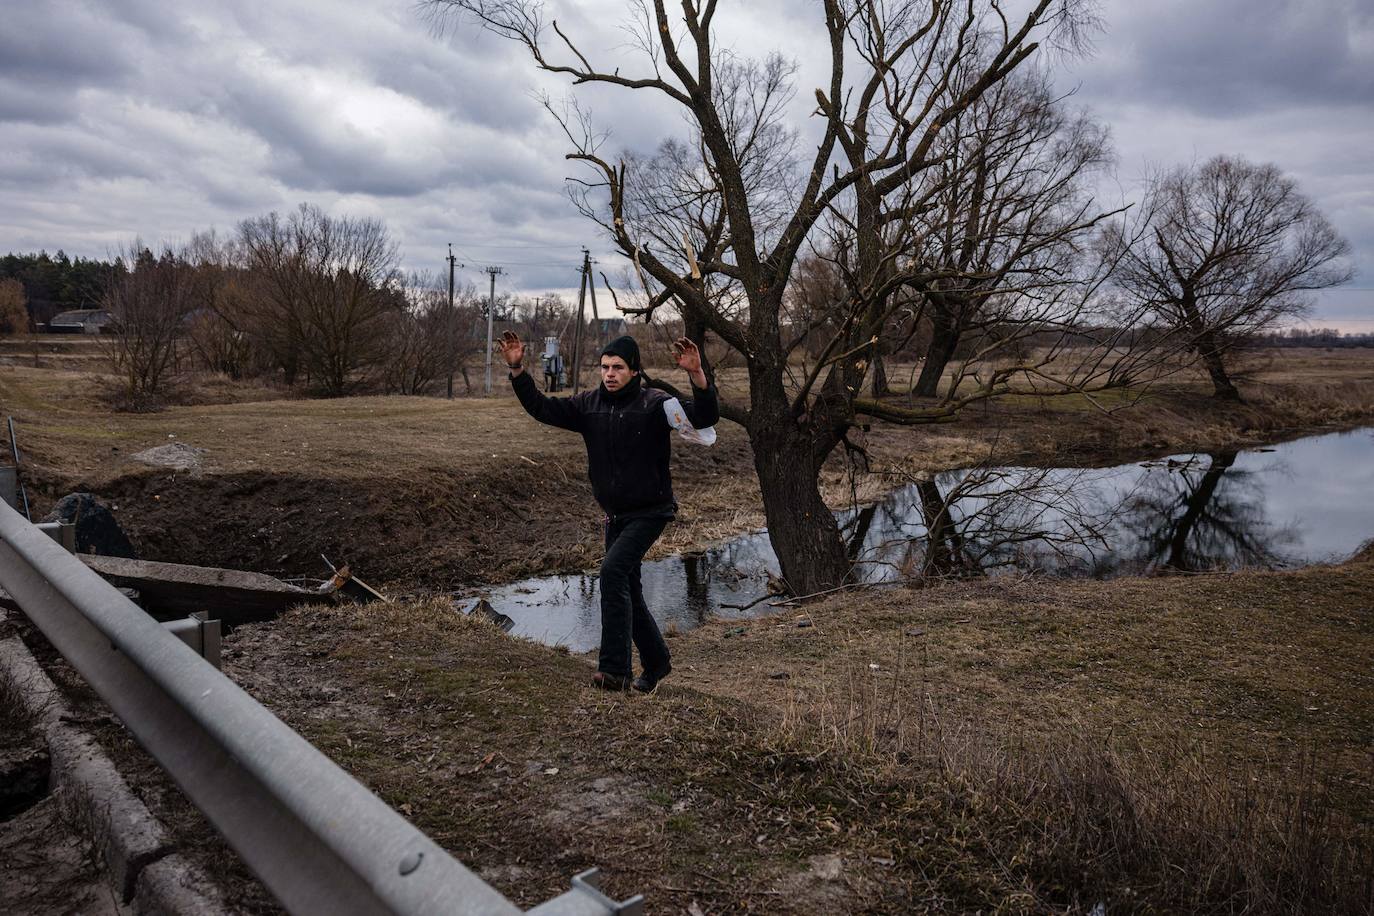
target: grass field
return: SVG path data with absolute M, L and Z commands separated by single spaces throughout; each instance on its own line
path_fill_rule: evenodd
M 561 893 L 572 873 L 596 864 L 617 893 L 646 892 L 652 913 L 1087 912 L 1102 901 L 1110 912 L 1374 912 L 1374 553 L 1331 568 L 1064 583 L 1029 577 L 847 592 L 743 625 L 716 623 L 671 638 L 676 671 L 655 696 L 606 696 L 584 686 L 593 661 L 513 639 L 426 592 L 596 564 L 600 534 L 577 438 L 535 426 L 511 399 L 362 398 L 308 402 L 231 386 L 154 414 L 111 414 L 86 371 L 0 364 L 0 415 L 15 415 L 42 503 L 81 485 L 112 499 L 139 546 L 154 557 L 300 573 L 322 549 L 414 596 L 390 605 L 303 609 L 271 623 L 241 628 L 226 641 L 225 672 L 505 893 L 527 906 Z M 979 462 L 1075 464 L 1269 440 L 1374 418 L 1374 353 L 1288 351 L 1254 359 L 1241 406 L 1214 405 L 1197 379 L 1147 393 L 1135 407 L 1109 415 L 1078 398 L 1012 398 L 934 428 L 869 430 L 872 471 L 852 480 L 838 461 L 824 479 L 833 503 L 876 494 L 902 476 Z M 677 449 L 674 468 L 683 515 L 659 551 L 694 545 L 761 523 L 747 441 L 725 423 L 716 449 Z M 273 910 L 269 900 L 115 722 L 96 726 L 134 784 L 249 913 Z M 131 454 L 175 440 L 206 449 L 198 469 L 173 472 L 136 463 Z
M 103 405 L 100 376 L 59 367 L 35 369 L 15 354 L 0 365 L 0 416 L 15 416 L 33 500 L 41 512 L 67 491 L 89 490 L 111 500 L 142 554 L 152 559 L 251 569 L 290 576 L 321 574 L 320 553 L 351 562 L 365 578 L 414 586 L 448 588 L 502 582 L 539 572 L 580 570 L 596 563 L 600 548 L 600 513 L 592 501 L 578 436 L 541 426 L 527 417 L 504 388 L 493 398 L 360 397 L 334 400 L 300 400 L 261 386 L 202 379 L 182 393 L 197 402 L 152 413 L 116 413 Z M 878 496 L 897 479 L 983 461 L 1029 464 L 1086 464 L 1192 449 L 1267 441 L 1307 430 L 1352 425 L 1374 416 L 1374 356 L 1366 351 L 1286 351 L 1253 359 L 1246 406 L 1219 405 L 1202 396 L 1202 379 L 1183 377 L 1171 387 L 1140 393 L 1134 406 L 1107 414 L 1077 396 L 1046 398 L 1019 396 L 969 410 L 954 423 L 902 428 L 878 422 L 852 436 L 871 453 L 869 473 L 854 474 L 837 453 L 821 481 L 831 505 Z M 675 488 L 683 510 L 656 549 L 659 554 L 703 545 L 764 524 L 747 438 L 739 427 L 722 421 L 719 442 L 710 450 L 681 445 L 674 451 Z M 195 469 L 179 471 L 142 464 L 133 455 L 171 442 L 203 449 Z M 741 398 L 740 370 L 728 370 L 720 384 L 727 397 Z

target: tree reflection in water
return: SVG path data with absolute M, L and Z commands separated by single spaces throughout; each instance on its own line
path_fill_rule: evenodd
M 1094 481 L 1103 471 L 983 467 L 914 482 L 875 507 L 870 507 L 844 520 L 851 547 L 865 581 L 975 575 L 1010 566 L 1049 569 L 1080 561 L 1079 557 L 1107 549 L 1106 531 L 1112 516 L 1095 497 Z
M 1286 565 L 1284 550 L 1300 540 L 1295 525 L 1275 526 L 1265 516 L 1264 491 L 1255 473 L 1235 467 L 1237 452 L 1201 457 L 1103 470 L 978 468 L 911 483 L 883 502 L 846 515 L 842 523 L 861 576 L 865 581 L 982 575 L 1011 567 L 1039 572 L 1100 577 L 1164 570 L 1187 572 L 1244 566 L 1272 567 Z
M 1125 502 L 1119 520 L 1118 548 L 1105 566 L 1094 569 L 1094 575 L 1105 576 L 1156 571 L 1194 572 L 1237 567 L 1277 567 L 1289 565 L 1284 553 L 1300 541 L 1296 525 L 1276 525 L 1267 517 L 1264 488 L 1255 472 L 1235 467 L 1237 451 L 1210 454 L 1204 469 L 1200 457 L 1186 462 L 1169 462 L 1149 468 L 1135 494 Z

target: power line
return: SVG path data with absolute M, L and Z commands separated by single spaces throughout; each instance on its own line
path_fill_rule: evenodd
M 522 243 L 517 244 L 477 243 L 463 243 L 465 247 L 479 249 L 513 250 L 520 249 L 541 249 L 548 250 L 573 248 L 573 245 L 565 244 L 544 244 Z
M 565 259 L 556 259 L 533 261 L 515 261 L 503 260 L 503 265 L 557 267 L 571 264 L 572 257 Z M 469 261 L 480 261 L 485 259 L 472 256 L 468 251 L 463 248 L 456 248 L 457 253 Z

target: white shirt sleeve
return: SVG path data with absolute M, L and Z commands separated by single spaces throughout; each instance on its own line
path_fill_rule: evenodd
M 716 433 L 713 426 L 701 429 L 694 428 L 688 419 L 680 402 L 677 398 L 670 397 L 664 403 L 664 408 L 669 424 L 678 431 L 679 435 L 688 441 L 707 446 L 712 445 L 716 440 Z

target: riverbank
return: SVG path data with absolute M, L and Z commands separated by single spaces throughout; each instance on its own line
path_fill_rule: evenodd
M 1288 572 L 1069 582 L 1020 577 L 847 592 L 752 622 L 715 622 L 671 639 L 677 669 L 656 696 L 607 696 L 585 687 L 592 661 L 512 638 L 438 600 L 303 610 L 227 637 L 224 668 L 237 682 L 501 890 L 527 906 L 556 895 L 581 867 L 605 868 L 615 893 L 647 892 L 652 912 L 1090 911 L 1100 901 L 1111 911 L 1374 911 L 1374 721 L 1369 659 L 1374 656 L 1374 557 L 1368 551 L 1343 565 Z M 21 421 L 21 444 L 37 463 L 40 502 L 79 484 L 112 498 L 141 548 L 160 558 L 302 572 L 320 549 L 417 592 L 594 565 L 600 549 L 575 437 L 549 436 L 505 400 L 454 402 L 399 397 L 217 404 L 115 418 L 53 381 L 0 368 L 0 402 Z M 945 426 L 869 432 L 875 469 L 852 482 L 844 466 L 826 473 L 836 505 L 918 474 L 982 460 L 1063 465 L 1241 445 L 1368 421 L 1374 412 L 1374 365 L 1365 360 L 1295 362 L 1244 405 L 1218 405 L 1182 388 L 1112 416 L 1070 399 L 980 408 Z M 260 888 L 93 698 L 57 662 L 58 676 L 148 805 L 226 885 L 244 912 L 274 912 Z M 676 468 L 685 517 L 661 552 L 759 523 L 747 444 L 725 423 L 714 450 L 678 449 Z M 142 466 L 130 453 L 181 442 L 207 451 L 169 450 L 184 468 Z
M 541 427 L 526 417 L 512 398 L 443 400 L 408 397 L 242 401 L 253 393 L 229 387 L 216 403 L 171 408 L 157 414 L 113 414 L 92 394 L 96 381 L 88 373 L 0 365 L 0 411 L 16 416 L 30 474 L 31 495 L 40 513 L 65 492 L 88 489 L 111 501 L 142 555 L 150 559 L 248 569 L 287 576 L 322 575 L 319 553 L 349 564 L 369 581 L 394 583 L 399 590 L 457 590 L 594 567 L 601 553 L 600 515 L 590 495 L 579 437 Z M 1374 351 L 1281 351 L 1250 367 L 1246 405 L 1220 404 L 1206 397 L 1200 381 L 1183 378 L 1127 407 L 1119 397 L 1095 405 L 1078 396 L 1040 399 L 1010 398 L 967 411 L 954 422 L 925 427 L 896 427 L 878 422 L 854 437 L 871 455 L 867 471 L 834 457 L 822 477 L 827 501 L 836 508 L 875 498 L 906 481 L 944 469 L 979 463 L 1062 465 L 1104 464 L 1174 452 L 1236 447 L 1374 420 Z M 683 445 L 675 450 L 674 473 L 681 511 L 653 555 L 696 549 L 764 524 L 749 446 L 741 428 L 722 422 L 718 444 L 709 450 Z M 721 382 L 727 396 L 739 397 L 741 380 L 727 370 Z
M 497 887 L 526 907 L 562 891 L 570 874 L 594 865 L 605 869 L 614 893 L 645 892 L 652 912 L 905 913 L 916 911 L 1087 912 L 1102 901 L 1110 912 L 1374 912 L 1374 682 L 1374 550 L 1345 563 L 1302 570 L 1091 582 L 1018 578 L 850 592 L 746 624 L 717 622 L 671 639 L 676 670 L 655 696 L 608 695 L 586 687 L 593 662 L 510 637 L 440 601 L 301 609 L 275 622 L 243 627 L 225 642 L 225 673 Z M 272 907 L 116 723 L 96 727 L 149 805 L 228 880 L 234 901 L 251 913 Z

